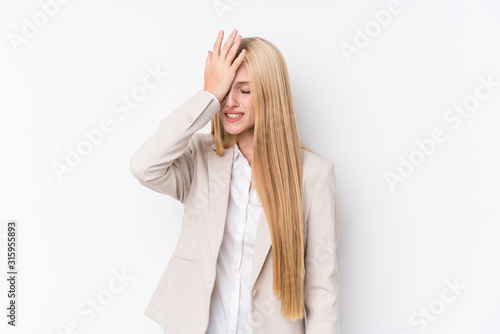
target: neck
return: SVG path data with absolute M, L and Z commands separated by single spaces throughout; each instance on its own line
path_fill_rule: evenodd
M 253 129 L 250 130 L 240 134 L 237 137 L 237 143 L 240 150 L 249 163 L 250 167 L 252 167 L 253 149 Z

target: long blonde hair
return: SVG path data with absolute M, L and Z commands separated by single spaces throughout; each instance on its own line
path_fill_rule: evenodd
M 281 314 L 293 321 L 304 318 L 304 262 L 302 164 L 301 147 L 312 152 L 310 148 L 301 143 L 298 134 L 287 67 L 283 56 L 276 46 L 263 38 L 255 37 L 242 38 L 235 59 L 243 48 L 247 51 L 242 63 L 246 66 L 249 76 L 251 96 L 255 114 L 252 172 L 254 176 L 255 184 L 270 230 L 272 245 L 273 271 L 273 292 L 276 297 L 281 299 Z M 211 133 L 214 139 L 217 155 L 223 155 L 226 148 L 234 147 L 238 137 L 225 131 L 218 112 L 211 121 Z

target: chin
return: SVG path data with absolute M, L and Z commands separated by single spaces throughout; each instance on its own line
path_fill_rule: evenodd
M 242 132 L 237 130 L 231 129 L 229 129 L 225 128 L 225 131 L 230 134 L 232 135 L 236 135 Z

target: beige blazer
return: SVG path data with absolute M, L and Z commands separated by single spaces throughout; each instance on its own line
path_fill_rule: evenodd
M 216 264 L 225 226 L 232 167 L 233 148 L 227 149 L 222 157 L 216 154 L 214 141 L 209 133 L 195 133 L 207 124 L 219 110 L 219 106 L 209 93 L 200 90 L 162 120 L 157 131 L 133 154 L 130 163 L 131 172 L 141 184 L 155 191 L 175 198 L 184 205 L 184 214 L 180 234 L 174 251 L 144 313 L 160 325 L 168 334 L 205 334 L 208 325 L 210 301 L 216 275 Z M 267 221 L 263 209 L 257 227 L 251 278 L 251 314 L 253 334 L 339 334 L 339 276 L 336 254 L 337 243 L 341 224 L 341 213 L 336 188 L 334 164 L 325 158 L 302 149 L 303 165 L 303 202 L 305 265 L 306 269 L 304 286 L 305 310 L 306 318 L 293 322 L 282 316 L 280 312 L 280 301 L 272 294 L 272 262 L 271 239 Z

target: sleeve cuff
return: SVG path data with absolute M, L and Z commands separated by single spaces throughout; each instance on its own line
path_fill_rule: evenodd
M 212 96 L 215 101 L 220 104 L 219 100 L 215 97 L 216 96 L 211 93 L 207 91 L 203 91 L 205 92 L 211 96 Z

